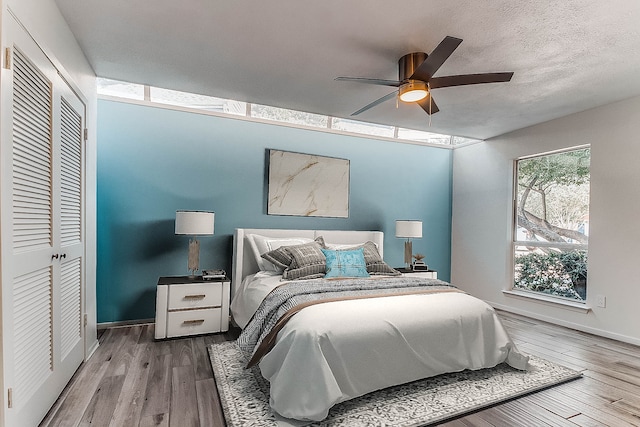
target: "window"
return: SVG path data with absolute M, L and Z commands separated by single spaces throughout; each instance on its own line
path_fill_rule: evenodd
M 150 87 L 150 101 L 158 103 L 174 105 L 190 108 L 242 116 L 246 115 L 246 103 L 243 102 L 184 92 L 154 87 Z
M 455 145 L 468 144 L 481 142 L 481 140 L 457 136 L 452 136 L 452 144 Z
M 590 148 L 583 148 L 516 160 L 514 218 L 514 289 L 537 292 L 584 302 L 586 298 L 587 270 L 587 255 L 589 226 Z
M 332 129 L 349 132 L 392 138 L 394 135 L 394 127 L 390 126 L 376 124 L 340 118 L 334 118 L 332 122 Z
M 299 124 L 314 127 L 327 128 L 328 117 L 310 113 L 262 105 L 251 103 L 251 117 L 269 120 Z
M 400 139 L 404 139 L 409 140 L 418 141 L 436 144 L 442 144 L 446 145 L 451 143 L 451 136 L 428 132 L 402 128 L 398 128 L 398 133 L 397 137 Z
M 100 94 L 130 99 L 144 100 L 144 85 L 125 82 L 101 78 L 97 78 L 97 90 Z
M 412 141 L 428 144 L 435 144 L 451 146 L 482 142 L 481 140 L 422 131 L 366 122 L 358 121 L 288 109 L 197 94 L 102 78 L 97 78 L 97 91 L 99 95 L 142 101 L 156 105 L 176 106 L 193 110 L 210 112 L 216 115 L 225 115 L 255 118 L 323 130 L 375 136 L 383 138 Z

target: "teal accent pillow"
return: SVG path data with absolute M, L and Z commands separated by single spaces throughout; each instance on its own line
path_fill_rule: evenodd
M 325 278 L 344 277 L 370 277 L 369 273 L 367 272 L 366 263 L 364 257 L 364 249 L 360 248 L 352 250 L 330 250 L 322 248 L 322 251 L 326 259 L 326 271 Z

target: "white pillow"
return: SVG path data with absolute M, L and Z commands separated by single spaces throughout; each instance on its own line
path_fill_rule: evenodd
M 361 242 L 363 243 L 342 244 L 329 243 L 325 243 L 325 247 L 328 249 L 335 250 L 342 250 L 363 246 L 367 242 Z M 379 249 L 377 244 L 374 243 L 374 244 L 378 250 Z
M 302 244 L 312 242 L 314 239 L 301 237 L 290 237 L 282 238 L 270 237 L 254 234 L 249 234 L 248 237 L 258 266 L 261 271 L 273 271 L 282 273 L 283 270 L 272 263 L 262 258 L 261 255 L 268 252 L 283 246 L 289 246 Z

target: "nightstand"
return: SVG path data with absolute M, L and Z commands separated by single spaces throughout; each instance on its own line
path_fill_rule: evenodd
M 159 277 L 157 288 L 155 328 L 155 338 L 160 339 L 200 334 L 223 332 L 229 330 L 229 312 L 230 278 L 203 280 L 199 275 L 193 278 L 186 276 Z
M 404 274 L 411 275 L 415 277 L 420 277 L 432 279 L 437 279 L 437 271 L 433 270 L 415 270 L 404 268 L 395 268 L 395 269 Z

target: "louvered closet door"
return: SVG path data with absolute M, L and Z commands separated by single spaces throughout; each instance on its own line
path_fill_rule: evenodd
M 84 254 L 83 233 L 83 169 L 84 150 L 83 152 L 84 106 L 65 84 L 59 93 L 60 111 L 57 121 L 59 128 L 60 155 L 56 157 L 60 162 L 58 183 L 59 187 L 58 207 L 55 211 L 59 216 L 58 224 L 59 228 L 54 236 L 54 241 L 59 249 L 60 275 L 59 279 L 60 289 L 60 327 L 59 332 L 60 356 L 63 362 L 70 356 L 73 360 L 82 360 L 83 353 L 82 326 L 82 263 Z
M 5 426 L 37 426 L 84 358 L 82 314 L 83 310 L 83 187 L 84 154 L 83 150 L 84 106 L 59 75 L 51 63 L 22 29 L 14 25 L 11 29 L 11 70 L 3 70 L 3 88 L 11 91 L 10 144 L 2 142 L 2 198 L 9 202 L 10 212 L 3 205 L 2 216 L 2 293 L 4 378 L 5 392 L 10 399 L 5 408 Z M 3 129 L 7 123 L 7 113 L 2 113 Z

